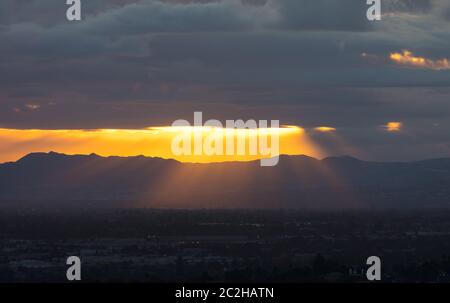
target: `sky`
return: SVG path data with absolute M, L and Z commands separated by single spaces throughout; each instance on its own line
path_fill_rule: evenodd
M 13 160 L 26 151 L 45 151 L 51 147 L 40 143 L 53 140 L 52 130 L 141 129 L 171 125 L 177 119 L 193 120 L 194 111 L 201 111 L 206 119 L 253 119 L 280 120 L 280 124 L 301 126 L 310 139 L 325 152 L 323 156 L 348 155 L 367 160 L 386 161 L 406 161 L 450 156 L 450 0 L 382 0 L 382 21 L 370 22 L 366 19 L 367 1 L 349 0 L 186 0 L 157 1 L 141 0 L 82 0 L 82 22 L 67 22 L 65 0 L 1 0 L 0 5 L 0 161 Z M 26 133 L 31 129 L 41 131 L 42 136 L 30 138 Z M 70 138 L 58 137 L 57 146 L 65 145 Z M 11 140 L 11 133 L 17 134 L 15 140 Z M 92 153 L 97 147 L 92 142 Z

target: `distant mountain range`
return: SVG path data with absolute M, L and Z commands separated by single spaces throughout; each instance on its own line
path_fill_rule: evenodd
M 48 153 L 32 153 L 15 162 L 0 164 L 0 207 L 47 207 L 56 208 L 75 207 L 79 208 L 96 207 L 126 207 L 201 208 L 300 208 L 321 210 L 359 208 L 450 208 L 450 158 L 400 163 L 368 162 L 349 157 L 332 157 L 320 160 L 305 156 L 282 156 L 278 165 L 274 167 L 260 167 L 259 161 L 194 164 L 141 156 L 133 157 L 101 157 L 96 154 L 71 156 L 52 152 Z

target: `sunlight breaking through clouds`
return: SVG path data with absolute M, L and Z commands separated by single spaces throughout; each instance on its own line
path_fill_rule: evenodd
M 32 152 L 48 152 L 53 151 L 68 154 L 88 154 L 95 153 L 102 156 L 136 156 L 140 155 L 170 159 L 174 159 L 183 162 L 197 162 L 202 163 L 232 161 L 247 161 L 258 160 L 267 157 L 259 153 L 254 155 L 249 153 L 232 155 L 194 155 L 175 155 L 171 149 L 174 138 L 188 131 L 196 134 L 200 133 L 204 141 L 212 134 L 217 134 L 218 130 L 214 128 L 193 127 L 189 129 L 173 127 L 151 127 L 142 129 L 98 129 L 90 130 L 76 129 L 70 130 L 66 129 L 54 130 L 30 129 L 0 129 L 0 139 L 3 143 L 0 147 L 0 162 L 15 161 Z M 247 148 L 252 137 L 270 136 L 275 130 L 279 136 L 279 154 L 293 155 L 306 154 L 315 157 L 321 157 L 323 153 L 309 139 L 303 128 L 295 126 L 285 126 L 278 129 L 223 129 L 227 134 L 231 133 L 235 140 L 244 137 Z
M 383 127 L 389 132 L 397 132 L 402 130 L 403 124 L 400 122 L 389 122 Z
M 336 128 L 327 126 L 318 126 L 320 127 L 315 127 L 314 130 L 322 133 L 332 133 L 336 131 Z
M 435 60 L 419 56 L 415 56 L 412 52 L 404 49 L 402 53 L 395 52 L 390 54 L 390 58 L 394 63 L 405 66 L 410 67 L 429 69 L 436 70 L 450 70 L 450 63 L 449 59 L 445 58 Z

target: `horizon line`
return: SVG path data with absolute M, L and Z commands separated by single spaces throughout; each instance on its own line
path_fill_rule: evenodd
M 71 157 L 75 157 L 79 156 L 86 157 L 97 157 L 105 159 L 112 158 L 121 158 L 125 159 L 134 158 L 159 159 L 159 160 L 172 161 L 182 164 L 211 164 L 230 163 L 228 164 L 237 163 L 246 163 L 259 162 L 259 159 L 255 160 L 230 160 L 207 162 L 203 162 L 181 161 L 171 158 L 147 156 L 140 154 L 128 156 L 113 155 L 105 156 L 101 155 L 97 153 L 76 153 L 72 154 L 59 152 L 55 151 L 37 151 L 28 153 L 23 156 L 15 161 L 0 162 L 0 165 L 17 163 L 26 158 L 32 155 L 47 155 L 45 156 L 55 155 Z M 413 163 L 433 160 L 437 160 L 450 159 L 450 156 L 446 157 L 431 158 L 427 158 L 419 160 L 401 161 L 392 161 L 366 160 L 362 159 L 349 155 L 334 155 L 321 158 L 318 158 L 304 154 L 293 155 L 287 154 L 281 154 L 277 157 L 289 158 L 288 157 L 296 158 L 300 158 L 300 157 L 312 159 L 318 161 L 324 161 L 332 159 L 350 159 L 362 162 L 377 163 Z

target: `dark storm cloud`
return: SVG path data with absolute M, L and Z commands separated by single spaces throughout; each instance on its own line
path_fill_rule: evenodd
M 0 24 L 4 24 L 8 25 L 20 23 L 33 23 L 49 27 L 66 22 L 67 21 L 65 17 L 67 7 L 65 0 L 2 0 L 0 3 Z M 87 1 L 83 1 L 83 12 L 85 16 L 93 17 L 100 13 L 110 9 L 122 7 L 129 4 L 139 2 L 139 0 L 89 0 Z
M 205 31 L 238 31 L 248 29 L 252 27 L 254 22 L 249 14 L 241 13 L 242 6 L 239 2 L 231 1 L 221 2 L 195 3 L 184 5 L 174 5 L 166 3 L 153 1 L 128 5 L 122 8 L 109 11 L 89 20 L 83 24 L 83 28 L 87 33 L 111 35 L 131 35 L 142 34 L 152 32 L 182 32 Z
M 448 8 L 444 10 L 443 14 L 445 19 L 448 21 L 450 21 L 450 7 L 448 7 Z
M 383 8 L 386 13 L 395 13 L 402 12 L 419 14 L 426 13 L 430 12 L 433 6 L 433 0 L 386 0 L 382 2 Z
M 348 31 L 352 31 L 369 30 L 370 24 L 366 17 L 367 6 L 365 1 L 343 0 L 339 1 L 331 0 L 279 0 L 277 1 L 272 1 L 272 5 L 277 9 L 281 17 L 278 26 L 285 29 L 300 30 L 326 30 L 337 31 L 341 30 Z
M 323 124 L 338 128 L 336 134 L 368 158 L 400 158 L 409 145 L 411 159 L 444 154 L 449 151 L 450 71 L 405 68 L 389 61 L 389 53 L 408 49 L 421 56 L 434 59 L 448 58 L 450 54 L 450 24 L 444 17 L 450 6 L 446 0 L 385 0 L 384 21 L 371 23 L 365 19 L 366 1 L 298 0 L 225 0 L 115 1 L 97 0 L 83 1 L 83 22 L 66 22 L 64 0 L 5 0 L 0 2 L 0 127 L 31 128 L 71 128 L 142 127 L 167 124 L 178 118 L 192 119 L 192 111 L 201 110 L 207 118 L 228 119 L 280 119 L 283 124 L 298 124 L 310 129 Z M 399 134 L 388 134 L 381 126 L 390 121 L 402 121 L 406 127 Z M 314 135 L 337 154 L 346 152 L 322 134 Z M 362 52 L 370 55 L 364 59 Z

